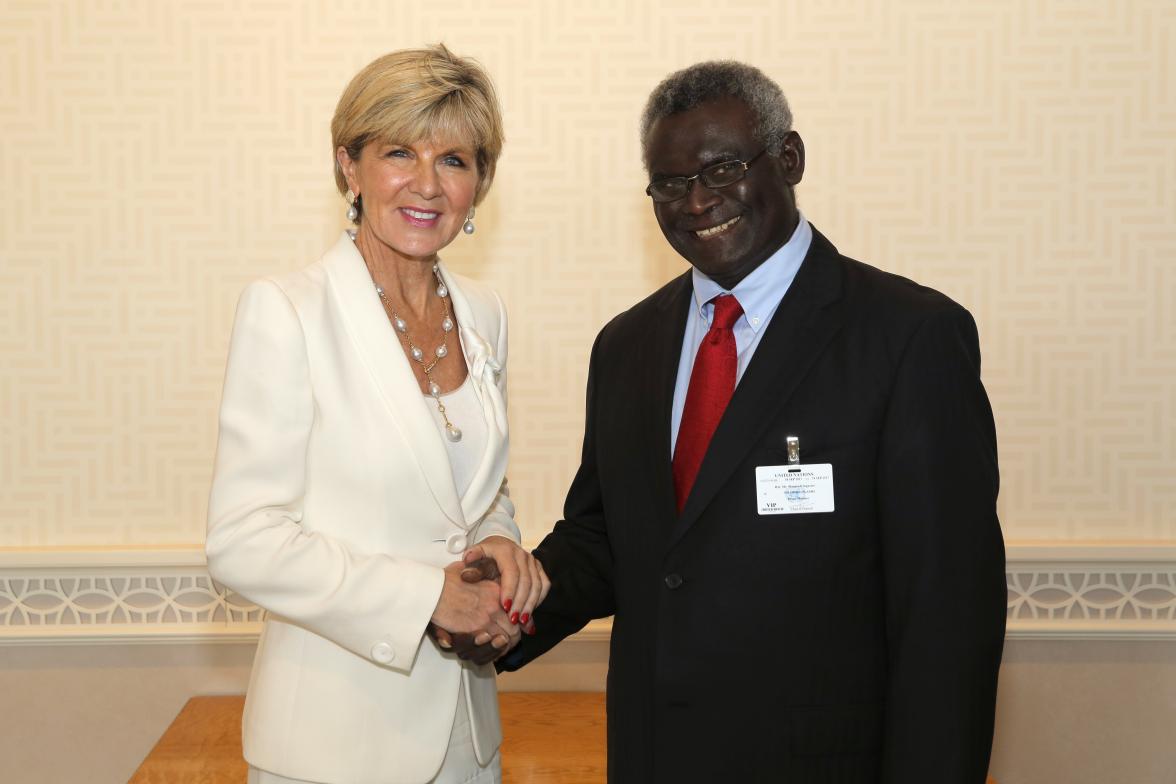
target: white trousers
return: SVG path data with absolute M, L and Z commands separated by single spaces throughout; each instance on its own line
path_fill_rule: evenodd
M 464 686 L 458 689 L 459 698 L 449 744 L 441 768 L 436 777 L 430 780 L 429 784 L 501 784 L 502 779 L 500 754 L 497 750 L 485 768 L 479 764 L 475 755 Z M 248 784 L 315 784 L 304 780 L 288 778 L 249 766 Z M 398 781 L 393 771 L 388 781 Z

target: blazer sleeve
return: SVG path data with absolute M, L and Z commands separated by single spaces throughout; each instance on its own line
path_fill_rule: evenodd
M 1006 596 L 1003 542 L 996 511 L 998 473 L 995 429 L 991 409 L 980 379 L 980 356 L 976 327 L 969 313 L 956 306 L 929 317 L 909 342 L 902 357 L 886 415 L 879 451 L 878 498 L 884 561 L 889 670 L 884 757 L 885 783 L 950 782 L 981 784 L 985 781 L 992 741 L 997 679 L 1005 630 Z
M 403 671 L 410 670 L 425 628 L 440 596 L 445 574 L 440 568 L 384 554 L 356 553 L 339 540 L 302 528 L 303 501 L 306 484 L 306 458 L 314 411 L 306 345 L 298 315 L 283 291 L 272 281 L 257 281 L 246 289 L 239 302 L 230 348 L 220 415 L 219 439 L 210 498 L 206 550 L 209 573 L 216 580 L 267 610 L 369 659 Z
M 509 539 L 517 544 L 521 544 L 521 533 L 514 519 L 514 506 L 509 496 L 509 488 L 505 478 L 490 508 L 479 523 L 473 538 L 473 544 L 479 543 L 491 536 L 501 536 Z
M 512 540 L 517 544 L 521 544 L 521 533 L 515 520 L 515 508 L 509 494 L 508 482 L 505 476 L 499 490 L 488 511 L 479 522 L 473 538 L 475 543 L 480 542 L 490 536 L 501 536 Z M 508 348 L 507 325 L 507 316 L 505 306 L 497 292 L 492 292 L 498 310 L 499 330 L 496 351 L 496 360 L 500 366 L 496 381 L 497 386 L 505 406 L 507 399 L 507 354 Z

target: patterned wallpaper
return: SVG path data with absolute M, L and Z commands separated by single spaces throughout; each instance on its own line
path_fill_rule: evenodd
M 602 0 L 578 4 L 534 0 L 428 3 L 3 0 L 0 20 L 0 546 L 158 545 L 201 542 L 221 377 L 235 299 L 249 279 L 312 262 L 343 227 L 344 204 L 332 188 L 328 125 L 337 96 L 353 72 L 381 52 L 440 40 L 487 65 L 500 87 L 509 138 L 498 178 L 471 237 L 460 236 L 445 254 L 451 265 L 497 285 L 512 311 L 512 481 L 526 535 L 534 542 L 551 526 L 578 459 L 587 353 L 601 323 L 685 267 L 660 236 L 645 197 L 635 125 L 644 97 L 663 74 L 696 60 L 727 56 L 755 63 L 778 80 L 789 96 L 809 157 L 799 196 L 806 215 L 846 253 L 941 289 L 971 309 L 978 319 L 1001 443 L 1003 519 L 1009 538 L 1176 538 L 1176 105 L 1176 4 L 1166 0 L 962 3 L 922 0 L 802 3 Z

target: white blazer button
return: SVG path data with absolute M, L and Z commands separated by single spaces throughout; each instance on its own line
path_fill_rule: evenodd
M 392 646 L 386 642 L 379 642 L 372 647 L 371 651 L 371 655 L 374 660 L 381 664 L 390 664 L 395 658 L 395 652 Z
M 458 532 L 450 535 L 446 540 L 447 550 L 452 554 L 461 554 L 467 549 L 468 543 L 467 536 L 463 533 Z

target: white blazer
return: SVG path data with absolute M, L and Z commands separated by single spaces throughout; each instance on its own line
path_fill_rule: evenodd
M 487 763 L 501 741 L 493 667 L 464 664 L 423 636 L 442 589 L 444 567 L 471 545 L 494 533 L 520 541 L 507 491 L 506 318 L 502 301 L 492 290 L 440 268 L 451 298 L 472 386 L 483 408 L 489 433 L 484 453 L 469 490 L 459 498 L 441 436 L 353 241 L 345 234 L 319 261 L 300 271 L 256 281 L 245 289 L 238 306 L 226 371 L 205 547 L 211 577 L 268 611 L 251 676 L 243 720 L 244 755 L 249 764 L 284 776 L 323 782 L 426 782 L 435 776 L 444 758 L 460 689 L 465 687 L 477 757 Z

